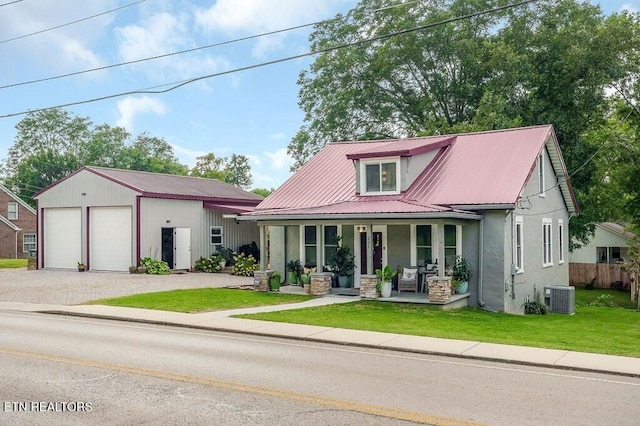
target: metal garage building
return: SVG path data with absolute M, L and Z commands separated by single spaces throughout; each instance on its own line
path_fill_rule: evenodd
M 233 249 L 259 240 L 259 228 L 253 223 L 237 223 L 235 214 L 251 211 L 263 198 L 218 180 L 96 167 L 83 167 L 67 177 L 51 185 L 35 195 L 38 218 L 38 268 L 76 269 L 78 262 L 85 263 L 88 269 L 103 271 L 127 271 L 130 265 L 138 265 L 140 258 L 147 257 L 166 261 L 172 269 L 189 269 L 198 258 L 211 255 L 219 245 Z

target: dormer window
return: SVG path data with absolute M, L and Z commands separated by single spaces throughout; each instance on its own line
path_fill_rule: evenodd
M 375 159 L 361 160 L 361 193 L 367 195 L 395 194 L 399 193 L 399 183 L 400 163 L 399 158 L 388 158 L 384 159 Z

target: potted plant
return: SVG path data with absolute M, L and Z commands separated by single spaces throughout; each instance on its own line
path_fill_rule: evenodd
M 383 269 L 376 269 L 375 272 L 379 279 L 377 286 L 378 290 L 381 294 L 381 297 L 386 298 L 390 297 L 391 293 L 392 279 L 397 275 L 397 271 L 393 269 L 387 264 Z
M 231 264 L 233 260 L 233 250 L 226 248 L 219 244 L 216 248 L 216 253 L 213 254 L 216 256 L 216 260 L 218 261 L 220 266 L 220 270 L 224 269 L 227 264 Z
M 337 248 L 329 260 L 329 265 L 331 269 L 338 277 L 338 285 L 343 288 L 348 286 L 348 277 L 352 274 L 355 267 L 354 255 L 351 254 L 349 247 L 342 246 L 341 242 L 342 236 L 337 236 L 336 238 Z
M 80 262 L 79 261 L 77 265 L 78 267 L 78 271 L 80 272 L 84 272 L 86 269 L 86 267 L 84 263 Z
M 297 285 L 299 280 L 301 279 L 302 273 L 302 268 L 300 260 L 292 260 L 287 263 L 286 267 L 289 274 L 289 283 L 292 285 Z
M 468 263 L 466 259 L 460 256 L 456 256 L 455 263 L 453 267 L 451 277 L 452 281 L 452 286 L 455 290 L 456 293 L 466 293 L 468 290 L 468 282 L 471 274 L 470 269 Z
M 279 291 L 280 286 L 282 278 L 282 275 L 277 271 L 275 271 L 271 273 L 269 280 L 270 291 Z

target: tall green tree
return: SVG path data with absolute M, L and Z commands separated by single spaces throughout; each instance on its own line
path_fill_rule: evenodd
M 195 177 L 212 178 L 224 181 L 225 175 L 224 169 L 226 162 L 226 158 L 222 157 L 216 157 L 214 153 L 209 153 L 203 156 L 196 157 L 196 165 L 190 170 L 189 174 Z
M 226 163 L 224 171 L 225 173 L 225 182 L 243 189 L 246 189 L 250 187 L 253 181 L 249 160 L 247 156 L 233 153 Z
M 33 204 L 32 195 L 52 183 L 68 175 L 81 166 L 98 166 L 177 174 L 186 174 L 188 168 L 180 163 L 173 153 L 173 148 L 163 139 L 143 133 L 132 140 L 130 134 L 125 129 L 104 124 L 96 126 L 88 118 L 75 116 L 61 108 L 28 113 L 16 126 L 17 132 L 14 143 L 10 148 L 1 168 L 4 183 L 18 194 L 26 202 Z
M 607 125 L 607 117 L 611 113 L 610 88 L 622 82 L 630 83 L 637 74 L 636 46 L 640 44 L 638 15 L 622 14 L 604 15 L 598 6 L 575 0 L 545 0 L 488 14 L 476 14 L 508 3 L 503 0 L 441 0 L 405 4 L 397 8 L 392 0 L 362 0 L 345 19 L 328 21 L 317 25 L 310 37 L 311 49 L 320 50 L 386 35 L 390 36 L 319 54 L 308 69 L 299 75 L 299 103 L 305 114 L 303 125 L 289 145 L 288 152 L 295 160 L 294 171 L 329 141 L 413 136 L 553 123 L 583 213 L 569 223 L 572 236 L 583 241 L 587 238 L 592 223 L 606 218 L 596 202 L 604 189 L 595 172 L 599 146 L 587 136 Z M 424 29 L 391 35 L 427 25 Z M 444 24 L 447 19 L 461 18 Z

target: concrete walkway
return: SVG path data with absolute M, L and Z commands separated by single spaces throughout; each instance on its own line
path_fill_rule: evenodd
M 68 305 L 37 304 L 17 302 L 0 302 L 0 310 L 5 310 L 69 315 L 166 325 L 296 339 L 327 343 L 350 345 L 409 352 L 450 356 L 586 371 L 610 373 L 636 377 L 640 377 L 640 358 L 616 356 L 488 343 L 355 330 L 234 318 L 230 316 L 241 314 L 294 309 L 338 303 L 349 303 L 360 298 L 330 295 L 301 303 L 191 314 L 153 310 L 95 305 Z

